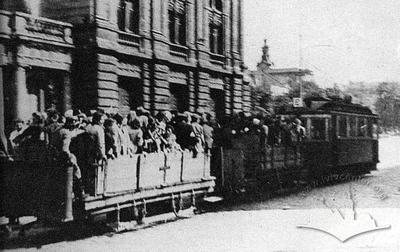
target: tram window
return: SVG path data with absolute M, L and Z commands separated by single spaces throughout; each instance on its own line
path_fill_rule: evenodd
M 359 118 L 359 129 L 358 136 L 362 137 L 366 137 L 367 135 L 368 128 L 367 123 L 367 119 L 365 118 Z
M 373 122 L 372 125 L 372 136 L 374 139 L 378 139 L 379 133 L 379 127 L 377 123 L 375 122 Z
M 337 116 L 339 117 L 338 128 L 339 126 L 339 131 L 338 133 L 339 137 L 347 137 L 347 121 L 345 116 Z
M 367 132 L 367 136 L 372 138 L 373 136 L 373 121 L 372 119 L 368 119 Z
M 349 118 L 350 132 L 350 136 L 352 137 L 356 137 L 357 135 L 357 130 L 356 119 L 355 117 L 351 117 Z
M 311 126 L 310 133 L 311 139 L 316 140 L 325 140 L 326 136 L 326 128 L 325 119 L 321 118 L 314 118 L 312 119 L 311 120 Z

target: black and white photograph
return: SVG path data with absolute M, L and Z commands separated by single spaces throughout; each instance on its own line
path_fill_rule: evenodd
M 400 252 L 400 0 L 48 0 L 0 0 L 0 251 L 114 251 L 207 252 L 211 251 L 332 252 Z

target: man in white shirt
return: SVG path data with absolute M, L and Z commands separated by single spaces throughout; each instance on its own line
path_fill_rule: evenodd
M 19 154 L 19 143 L 18 143 L 14 141 L 17 137 L 23 133 L 26 128 L 23 121 L 24 120 L 18 119 L 16 120 L 15 121 L 15 129 L 10 134 L 9 139 L 11 146 L 11 153 L 16 156 L 20 155 Z

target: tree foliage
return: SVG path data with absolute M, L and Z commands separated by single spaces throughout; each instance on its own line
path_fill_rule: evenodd
M 390 83 L 384 82 L 380 83 L 376 90 L 377 98 L 375 104 L 376 111 L 380 117 L 381 125 L 383 128 L 392 130 L 393 129 L 400 129 L 400 85 L 397 83 Z

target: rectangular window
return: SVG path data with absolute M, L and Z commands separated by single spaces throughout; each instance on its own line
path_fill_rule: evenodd
M 367 132 L 367 136 L 371 138 L 373 138 L 374 132 L 374 123 L 373 118 L 368 118 L 367 123 L 368 121 Z
M 357 137 L 357 132 L 356 117 L 353 117 L 353 116 L 349 118 L 350 134 L 351 137 Z
M 311 139 L 316 140 L 325 140 L 326 138 L 326 122 L 325 124 L 326 119 L 322 118 L 312 118 L 311 121 L 310 135 Z
M 223 6 L 222 0 L 210 0 L 209 2 L 209 6 L 214 9 L 219 11 L 222 12 Z
M 210 51 L 213 53 L 222 55 L 224 46 L 223 45 L 223 29 L 222 24 L 217 24 L 219 25 L 214 24 L 210 24 L 209 27 L 209 35 Z
M 338 116 L 338 136 L 341 137 L 347 137 L 347 118 L 344 116 Z
M 359 118 L 358 132 L 358 136 L 361 137 L 365 137 L 367 136 L 368 126 L 367 122 L 367 118 L 360 117 L 362 118 Z
M 181 45 L 185 46 L 187 38 L 186 39 L 187 34 L 186 15 L 186 2 L 182 0 L 170 0 L 169 3 L 168 17 L 169 27 L 169 38 L 172 43 Z
M 375 121 L 377 120 L 373 120 L 372 125 L 372 135 L 373 139 L 378 139 L 379 137 L 379 126 L 377 122 Z
M 118 26 L 120 30 L 137 34 L 139 33 L 140 14 L 139 9 L 139 0 L 121 0 L 120 3 L 118 11 Z
M 210 6 L 213 10 L 211 13 L 212 17 L 209 19 L 211 20 L 209 24 L 209 44 L 210 52 L 222 55 L 224 50 L 224 36 L 223 17 L 222 12 L 223 8 L 222 4 L 223 4 L 221 0 L 210 0 Z

